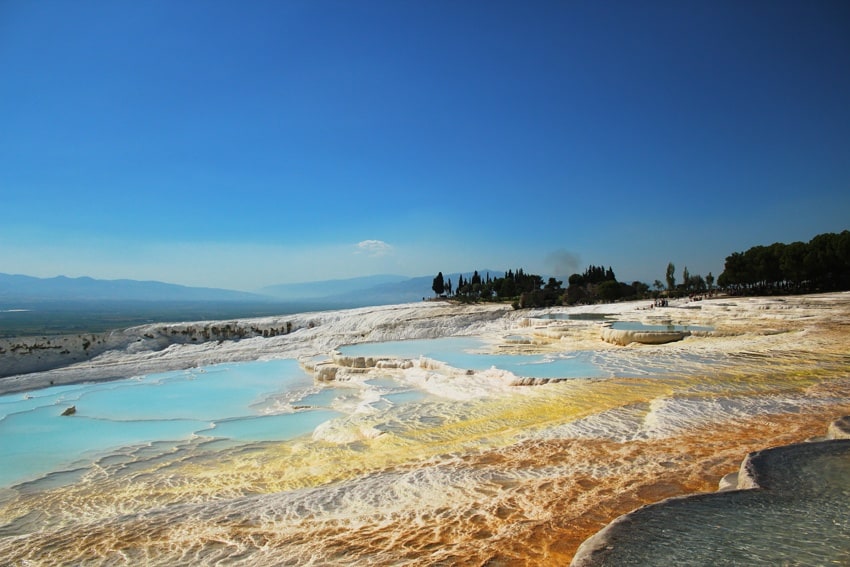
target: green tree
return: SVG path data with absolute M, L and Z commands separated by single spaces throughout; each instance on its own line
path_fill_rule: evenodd
M 744 255 L 739 252 L 735 252 L 726 258 L 724 266 L 724 270 L 718 278 L 718 284 L 722 287 L 738 287 L 747 283 L 746 265 Z
M 780 261 L 780 268 L 785 279 L 793 283 L 797 287 L 801 286 L 806 279 L 805 260 L 807 245 L 798 241 L 785 246 Z
M 650 289 L 649 285 L 643 282 L 638 281 L 634 281 L 631 285 L 634 291 L 634 295 L 639 295 L 637 296 L 643 297 L 647 295 Z
M 667 267 L 666 274 L 666 279 L 667 287 L 668 291 L 672 291 L 675 287 L 675 268 L 674 263 L 670 262 Z
M 622 291 L 619 283 L 614 280 L 605 280 L 597 286 L 597 293 L 600 298 L 605 301 L 613 301 L 620 298 L 622 295 Z
M 704 278 L 699 274 L 690 277 L 689 289 L 691 289 L 698 292 L 702 292 L 706 290 L 706 282 Z
M 445 285 L 443 276 L 442 272 L 439 272 L 433 281 L 432 285 L 432 289 L 437 296 L 442 295 L 445 291 Z
M 501 285 L 496 287 L 497 294 L 499 298 L 511 298 L 517 296 L 517 289 L 516 284 L 513 278 L 506 277 L 501 281 Z
M 775 243 L 769 246 L 754 246 L 744 252 L 736 252 L 727 257 L 723 272 L 717 280 L 718 285 L 725 287 L 736 293 L 769 293 L 793 291 L 823 291 L 841 289 L 850 289 L 850 231 L 845 230 L 839 234 L 827 233 L 815 236 L 808 243 L 796 242 L 789 244 Z
M 563 282 L 553 277 L 550 277 L 547 284 L 545 285 L 544 289 L 548 291 L 556 292 L 560 292 Z

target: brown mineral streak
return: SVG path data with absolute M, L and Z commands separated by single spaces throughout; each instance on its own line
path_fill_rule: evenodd
M 463 503 L 463 509 L 446 512 L 448 522 L 441 522 L 439 518 L 422 518 L 412 525 L 405 517 L 397 523 L 367 526 L 355 533 L 344 530 L 317 530 L 311 537 L 320 538 L 328 554 L 364 558 L 393 546 L 395 557 L 392 561 L 373 561 L 369 564 L 390 565 L 400 560 L 425 565 L 567 565 L 581 542 L 618 516 L 644 505 L 670 496 L 715 490 L 720 477 L 737 469 L 744 454 L 761 448 L 797 442 L 823 433 L 825 423 L 834 415 L 835 410 L 850 412 L 849 404 L 819 413 L 771 416 L 737 422 L 734 427 L 716 426 L 661 440 L 622 443 L 594 440 L 571 440 L 527 443 L 466 458 L 464 466 L 503 472 L 521 468 L 536 469 L 558 465 L 565 459 L 587 465 L 603 460 L 617 471 L 604 478 L 588 475 L 522 482 L 507 488 L 489 501 Z M 140 543 L 154 547 L 168 547 L 169 527 L 145 525 L 145 533 L 126 528 L 119 534 L 94 529 L 77 542 L 78 560 L 91 561 L 116 550 L 131 549 Z M 195 545 L 230 542 L 267 540 L 277 546 L 287 545 L 272 533 L 261 533 L 251 526 L 223 521 L 218 540 L 199 541 Z M 530 519 L 523 510 L 529 502 L 543 510 Z M 431 563 L 428 558 L 433 549 L 453 549 Z M 511 536 L 493 541 L 490 534 L 508 532 Z M 482 548 L 481 539 L 490 540 Z
M 547 467 L 565 459 L 580 459 L 589 464 L 604 459 L 617 469 L 617 473 L 605 479 L 585 475 L 551 481 L 545 487 L 532 482 L 511 489 L 514 494 L 535 500 L 546 512 L 540 520 L 525 520 L 510 540 L 500 542 L 500 549 L 479 549 L 473 544 L 463 551 L 469 554 L 452 562 L 458 565 L 564 565 L 569 563 L 581 542 L 617 517 L 636 508 L 671 496 L 716 490 L 719 480 L 726 474 L 737 470 L 744 454 L 764 447 L 793 443 L 823 433 L 825 423 L 835 414 L 833 410 L 819 414 L 773 416 L 735 423 L 735 428 L 717 426 L 658 441 L 617 443 L 594 440 L 549 442 L 531 447 L 521 445 L 504 451 L 501 462 L 494 462 L 490 454 L 468 462 L 470 467 L 491 466 L 503 469 L 515 466 Z M 447 539 L 443 541 L 433 541 L 434 545 L 458 545 L 457 540 Z M 651 469 L 633 464 L 640 460 L 655 463 Z M 486 527 L 495 532 L 501 528 L 495 524 L 496 516 L 489 516 L 493 524 Z M 536 458 L 531 464 L 526 452 L 534 454 Z M 674 467 L 657 465 L 665 462 L 677 463 Z M 840 411 L 850 411 L 849 404 Z
M 735 423 L 733 427 L 717 427 L 666 440 L 662 443 L 631 443 L 629 455 L 655 455 L 654 461 L 665 459 L 679 464 L 674 468 L 649 471 L 638 469 L 632 470 L 609 485 L 600 484 L 589 488 L 585 507 L 566 506 L 558 512 L 564 518 L 563 524 L 552 539 L 559 539 L 566 552 L 563 556 L 542 558 L 539 564 L 554 565 L 568 564 L 581 543 L 617 517 L 638 507 L 672 496 L 717 490 L 720 479 L 725 475 L 737 471 L 743 458 L 747 453 L 769 447 L 798 442 L 823 434 L 826 423 L 835 416 L 835 408 L 818 414 L 772 416 L 769 422 L 762 418 Z M 837 408 L 838 412 L 850 411 L 850 403 L 841 408 Z
M 557 465 L 566 459 L 588 465 L 603 460 L 616 471 L 604 478 L 587 474 L 516 483 L 489 501 L 462 503 L 464 508 L 447 513 L 446 523 L 437 518 L 423 518 L 412 524 L 404 517 L 400 522 L 366 527 L 354 534 L 346 530 L 317 531 L 311 537 L 320 538 L 327 553 L 364 558 L 393 545 L 395 560 L 369 563 L 390 565 L 401 559 L 424 565 L 567 565 L 580 543 L 616 517 L 639 506 L 674 495 L 714 490 L 721 476 L 736 470 L 747 451 L 799 441 L 822 433 L 825 424 L 839 407 L 819 413 L 775 416 L 738 422 L 734 427 L 716 426 L 661 440 L 623 443 L 594 440 L 573 440 L 522 443 L 506 449 L 466 458 L 464 466 L 502 471 L 520 468 L 539 468 Z M 142 545 L 150 549 L 169 548 L 170 526 L 145 524 L 138 532 L 130 525 L 116 534 L 107 528 L 90 530 L 74 543 L 58 537 L 29 558 L 35 560 L 46 560 L 52 550 L 75 548 L 74 560 L 95 562 L 118 551 Z M 279 547 L 290 543 L 246 525 L 220 520 L 218 539 L 193 542 L 200 547 L 226 542 L 252 541 L 256 545 L 268 541 Z M 427 558 L 434 549 L 452 549 L 432 563 Z M 540 508 L 534 519 L 526 516 L 524 510 L 529 502 Z M 507 532 L 510 536 L 493 542 L 489 534 Z M 488 539 L 487 546 L 481 547 L 480 538 Z M 850 412 L 850 404 L 839 411 Z

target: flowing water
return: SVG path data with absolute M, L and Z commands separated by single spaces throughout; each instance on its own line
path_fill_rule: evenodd
M 737 469 L 746 452 L 822 434 L 830 420 L 850 410 L 850 361 L 841 346 L 847 333 L 825 319 L 819 328 L 787 326 L 782 333 L 696 339 L 678 346 L 570 351 L 556 344 L 533 354 L 496 354 L 512 340 L 461 338 L 351 346 L 340 349 L 348 356 L 400 356 L 415 361 L 409 369 L 365 369 L 332 383 L 316 383 L 293 359 L 221 365 L 118 381 L 53 388 L 0 398 L 3 472 L 0 494 L 0 554 L 9 564 L 34 564 L 437 565 L 561 565 L 568 563 L 580 542 L 618 515 L 664 497 L 714 489 L 722 476 Z M 513 386 L 504 371 L 516 376 L 567 378 L 538 386 Z M 58 415 L 71 404 L 78 410 L 72 417 Z

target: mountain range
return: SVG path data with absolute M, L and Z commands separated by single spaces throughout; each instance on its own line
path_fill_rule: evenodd
M 433 276 L 409 277 L 397 275 L 378 275 L 344 279 L 276 285 L 263 288 L 254 293 L 215 288 L 193 287 L 154 281 L 143 281 L 126 279 L 104 280 L 87 277 L 72 277 L 61 276 L 46 278 L 0 273 L 0 303 L 7 307 L 20 303 L 55 301 L 90 302 L 95 301 L 180 302 L 207 302 L 296 303 L 325 304 L 329 307 L 377 305 L 419 301 L 432 295 Z M 447 274 L 447 278 L 457 281 L 459 274 Z M 491 275 L 502 274 L 491 270 Z
M 262 295 L 235 291 L 211 288 L 191 287 L 154 281 L 142 281 L 126 279 L 112 280 L 103 280 L 86 277 L 71 278 L 64 276 L 49 278 L 41 278 L 23 275 L 0 274 L 0 300 L 7 303 L 11 301 L 35 302 L 42 301 L 254 301 L 262 299 Z

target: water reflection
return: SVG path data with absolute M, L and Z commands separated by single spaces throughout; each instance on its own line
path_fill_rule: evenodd
M 496 368 L 508 371 L 519 377 L 542 378 L 562 378 L 603 377 L 611 375 L 596 363 L 594 353 L 589 351 L 571 352 L 554 352 L 543 354 L 508 354 L 492 353 L 493 346 L 482 339 L 473 337 L 445 337 L 447 338 L 364 343 L 345 346 L 339 349 L 342 355 L 353 357 L 379 357 L 383 356 L 415 359 L 423 357 L 439 361 L 461 370 L 466 369 L 480 371 Z

